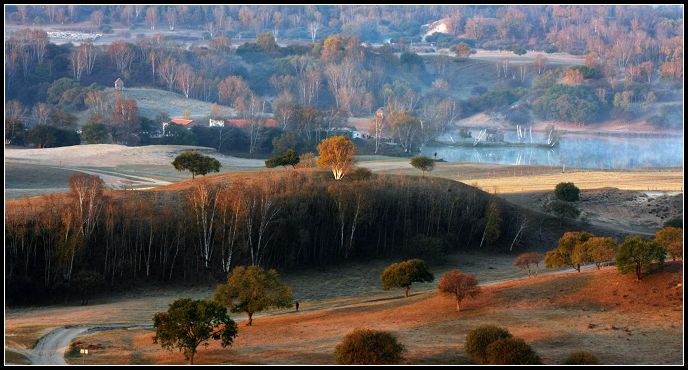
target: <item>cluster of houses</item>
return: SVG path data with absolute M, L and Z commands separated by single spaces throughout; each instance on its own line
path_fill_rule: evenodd
M 166 128 L 171 124 L 182 126 L 188 129 L 194 126 L 219 127 L 225 127 L 232 126 L 240 128 L 248 127 L 249 123 L 248 119 L 216 119 L 210 118 L 206 126 L 205 121 L 181 118 L 173 118 L 166 122 L 162 122 L 162 132 L 153 135 L 154 138 L 159 138 L 166 135 Z M 372 137 L 354 129 L 347 127 L 338 127 L 331 130 L 337 133 L 349 135 L 353 139 L 359 138 L 360 139 L 369 139 Z M 278 122 L 272 118 L 265 118 L 263 125 L 265 127 L 278 127 Z
M 173 118 L 166 122 L 162 122 L 162 132 L 152 136 L 154 137 L 161 137 L 166 135 L 166 129 L 168 125 L 175 124 L 189 129 L 194 126 L 219 127 L 227 127 L 230 125 L 241 128 L 248 126 L 250 122 L 246 119 L 229 119 L 225 120 L 219 119 L 214 119 L 210 118 L 207 125 L 204 124 L 205 121 L 181 118 Z M 277 127 L 278 125 L 277 121 L 272 118 L 266 118 L 263 124 L 266 127 Z

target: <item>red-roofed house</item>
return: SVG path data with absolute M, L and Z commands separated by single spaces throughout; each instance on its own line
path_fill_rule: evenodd
M 172 123 L 185 126 L 190 124 L 193 123 L 193 120 L 180 118 L 174 118 L 172 119 L 171 119 L 170 123 Z
M 192 124 L 195 121 L 188 119 L 178 118 L 174 118 L 169 121 L 171 122 L 164 122 L 162 123 L 163 131 L 163 137 L 165 134 L 165 128 L 170 124 L 174 124 L 186 127 L 188 129 L 190 129 Z

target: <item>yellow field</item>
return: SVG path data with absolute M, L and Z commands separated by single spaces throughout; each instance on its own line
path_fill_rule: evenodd
M 571 172 L 533 176 L 516 176 L 473 179 L 463 179 L 459 176 L 449 178 L 475 186 L 492 193 L 511 193 L 537 191 L 550 191 L 560 182 L 572 182 L 581 189 L 595 189 L 607 187 L 613 187 L 623 190 L 644 190 L 683 191 L 683 173 L 679 169 L 665 172 L 615 172 L 599 171 Z
M 429 175 L 459 181 L 491 193 L 512 193 L 542 191 L 551 191 L 559 182 L 572 182 L 581 189 L 596 189 L 610 187 L 626 190 L 646 191 L 651 190 L 674 191 L 683 192 L 683 172 L 681 168 L 652 169 L 651 168 L 613 171 L 597 170 L 581 170 L 575 169 L 562 172 L 561 167 L 537 166 L 514 166 L 494 164 L 462 163 L 445 163 L 439 162 Z M 359 156 L 359 165 L 370 169 L 377 173 L 413 175 L 421 175 L 420 171 L 413 168 L 409 163 L 409 159 L 378 156 Z

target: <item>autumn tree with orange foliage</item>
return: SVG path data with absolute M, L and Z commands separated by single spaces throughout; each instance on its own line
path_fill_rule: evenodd
M 460 311 L 460 304 L 465 298 L 477 296 L 480 292 L 480 287 L 478 286 L 478 282 L 474 274 L 467 274 L 459 270 L 452 270 L 447 272 L 442 276 L 438 286 L 439 292 L 445 294 L 454 296 L 456 300 L 456 305 L 457 311 Z
M 355 162 L 354 156 L 356 151 L 355 145 L 345 136 L 335 136 L 324 140 L 318 145 L 317 149 L 320 155 L 317 162 L 320 166 L 330 167 L 334 176 L 335 180 L 341 180 L 345 172 L 352 167 Z

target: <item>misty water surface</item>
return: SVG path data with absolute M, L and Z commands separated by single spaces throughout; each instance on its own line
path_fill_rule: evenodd
M 500 148 L 433 146 L 426 146 L 421 149 L 422 154 L 431 157 L 436 153 L 438 157 L 450 162 L 463 162 L 492 163 L 514 165 L 531 165 L 564 166 L 574 168 L 603 169 L 620 169 L 644 167 L 658 167 L 683 166 L 683 137 L 630 137 L 615 135 L 585 135 L 568 133 L 563 136 L 559 147 L 554 149 L 504 147 Z M 515 131 L 505 131 L 505 141 L 514 142 L 518 141 Z M 545 143 L 544 132 L 533 133 L 533 143 Z M 458 135 L 453 135 L 454 139 L 458 141 Z

